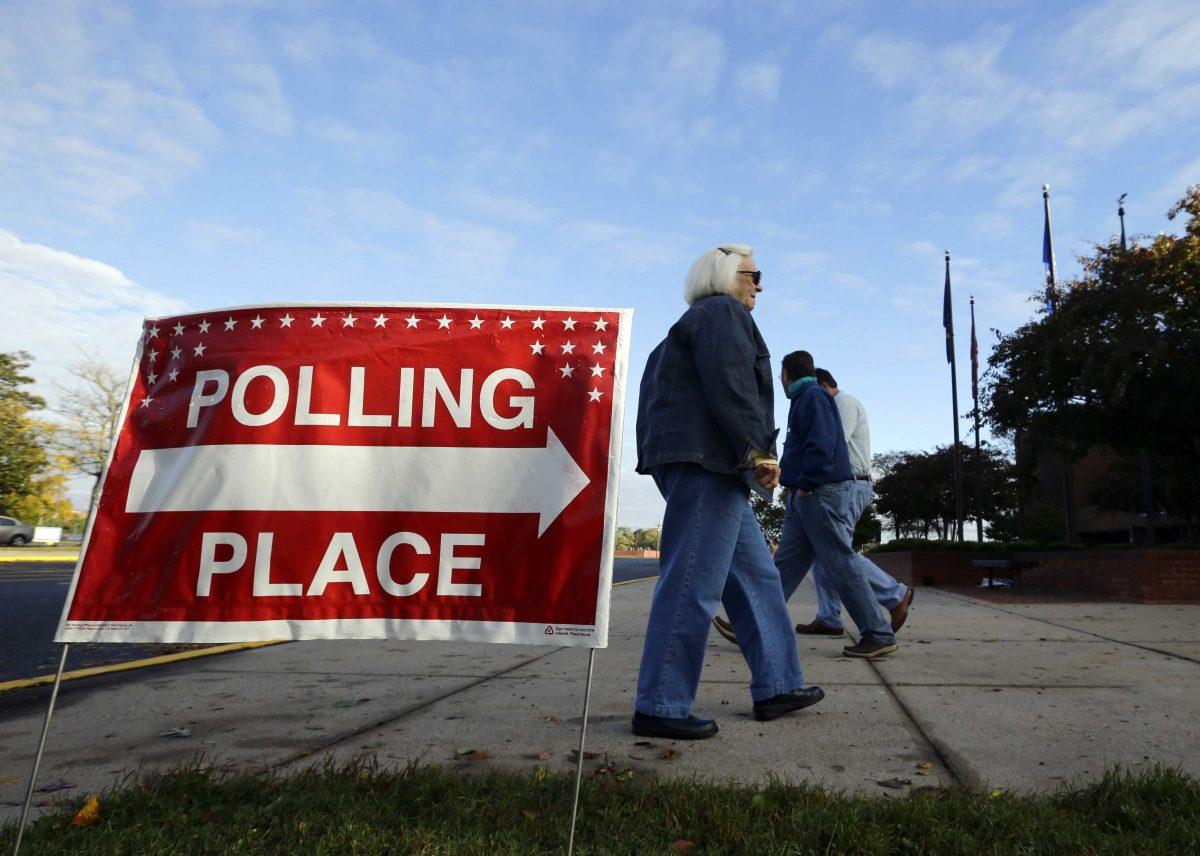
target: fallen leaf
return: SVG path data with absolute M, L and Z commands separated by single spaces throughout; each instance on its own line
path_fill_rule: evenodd
M 991 791 L 989 795 L 989 799 L 994 799 L 999 798 L 1003 796 L 1005 792 L 1003 789 L 997 788 Z
M 546 777 L 546 767 L 539 766 L 535 768 L 534 774 L 534 778 L 535 782 L 539 782 L 543 781 Z
M 658 758 L 665 760 L 675 758 L 679 753 L 673 748 L 665 748 L 658 754 Z
M 695 849 L 697 845 L 694 841 L 683 839 L 679 839 L 671 843 L 671 851 L 678 853 L 689 853 Z
M 466 747 L 460 747 L 455 750 L 455 754 L 459 756 L 468 755 L 476 751 L 472 748 Z
M 523 808 L 522 813 L 527 820 L 532 821 L 536 820 L 538 818 L 538 814 L 532 811 Z
M 882 787 L 892 789 L 899 789 L 911 784 L 911 780 L 898 778 L 889 778 L 891 779 L 879 780 L 875 783 Z
M 929 776 L 933 773 L 929 770 L 917 770 L 914 774 L 921 776 Z
M 72 824 L 81 826 L 93 824 L 100 819 L 100 803 L 98 797 L 93 794 L 88 797 L 84 804 L 74 816 L 72 820 Z
M 21 780 L 17 777 L 9 776 L 0 777 L 0 783 L 17 783 Z
M 176 727 L 165 730 L 157 734 L 158 737 L 182 739 L 192 737 L 192 732 L 189 728 L 181 727 Z
M 77 787 L 74 783 L 69 782 L 65 780 L 60 780 L 55 782 L 49 783 L 38 788 L 37 787 L 35 792 L 42 793 L 50 793 L 70 789 Z
M 474 750 L 466 754 L 458 753 L 460 758 L 472 761 L 477 761 L 490 759 L 492 756 L 489 752 L 481 750 Z
M 585 751 L 583 755 L 583 760 L 594 760 L 600 758 L 602 754 L 595 752 L 589 752 Z M 579 759 L 578 750 L 572 750 L 568 756 L 568 761 L 571 763 L 578 763 Z
M 547 752 L 541 752 L 536 756 L 538 760 L 545 761 L 551 759 L 551 753 Z
M 932 762 L 925 761 L 917 764 L 916 767 L 921 770 L 929 770 L 933 768 Z

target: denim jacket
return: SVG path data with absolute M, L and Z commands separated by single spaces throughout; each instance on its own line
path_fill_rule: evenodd
M 814 378 L 806 378 L 808 383 L 797 382 L 789 387 L 788 394 L 791 399 L 784 450 L 780 463 L 780 482 L 784 487 L 811 492 L 825 484 L 845 481 L 853 478 L 847 446 L 839 413 L 833 397 L 816 383 Z
M 692 462 L 719 473 L 734 473 L 749 468 L 751 449 L 774 455 L 777 430 L 774 424 L 772 375 L 769 352 L 747 308 L 732 296 L 718 295 L 697 299 L 670 329 L 666 337 L 649 356 L 641 382 L 636 431 L 638 459 L 637 472 L 645 474 L 665 463 Z

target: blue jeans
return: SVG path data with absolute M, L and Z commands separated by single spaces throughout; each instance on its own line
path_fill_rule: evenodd
M 860 554 L 856 554 L 856 563 L 872 588 L 876 600 L 884 609 L 889 611 L 903 601 L 908 588 L 893 578 L 872 561 Z M 837 592 L 831 584 L 818 561 L 811 567 L 818 600 L 817 622 L 828 627 L 842 627 L 842 602 Z M 856 523 L 873 498 L 871 482 L 857 479 L 854 483 L 854 502 L 851 512 Z
M 751 674 L 750 691 L 755 702 L 803 687 L 804 683 L 798 652 L 778 574 L 759 525 L 748 503 L 748 487 L 736 476 L 717 473 L 692 463 L 673 463 L 656 467 L 652 475 L 667 502 L 660 544 L 659 576 L 652 600 L 637 687 L 636 710 L 651 716 L 681 718 L 689 715 L 698 687 L 712 620 L 723 600 Z
M 853 530 L 857 520 L 854 481 L 850 480 L 823 485 L 807 496 L 790 495 L 780 542 L 775 554 L 775 563 L 779 571 L 785 596 L 790 598 L 816 560 L 821 563 L 823 576 L 840 596 L 865 642 L 890 643 L 894 640 L 889 621 L 881 610 L 852 545 Z

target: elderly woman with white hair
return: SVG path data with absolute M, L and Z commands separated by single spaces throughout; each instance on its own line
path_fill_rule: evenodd
M 691 714 L 704 660 L 711 619 L 723 601 L 752 674 L 751 691 L 755 719 L 770 720 L 820 701 L 824 694 L 818 686 L 806 688 L 779 575 L 748 499 L 750 487 L 770 491 L 778 482 L 773 405 L 773 380 L 769 352 L 750 314 L 763 287 L 750 246 L 728 243 L 703 253 L 687 273 L 684 298 L 690 306 L 648 358 L 641 385 L 637 423 L 638 473 L 651 475 L 667 502 L 661 538 L 660 575 L 653 595 L 639 676 L 632 728 L 635 734 L 673 739 L 703 739 L 718 733 L 717 723 Z

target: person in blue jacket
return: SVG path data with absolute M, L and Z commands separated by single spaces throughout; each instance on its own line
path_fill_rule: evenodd
M 770 720 L 819 702 L 825 695 L 819 687 L 806 687 L 778 572 L 748 501 L 749 489 L 773 490 L 778 482 L 770 354 L 750 314 L 763 287 L 750 246 L 729 243 L 702 254 L 687 273 L 684 297 L 689 306 L 649 357 L 641 382 L 636 431 L 639 473 L 651 475 L 666 501 L 660 545 L 659 576 L 652 600 L 639 675 L 632 727 L 634 734 L 675 739 L 703 739 L 718 733 L 715 721 L 691 714 L 703 665 L 710 623 L 723 599 L 751 672 L 750 688 L 755 719 Z
M 855 485 L 841 419 L 833 397 L 816 382 L 813 358 L 807 351 L 794 351 L 783 358 L 781 380 L 790 403 L 780 482 L 790 490 L 781 538 L 774 559 L 785 592 L 793 592 L 817 560 L 860 631 L 860 642 L 843 649 L 844 655 L 869 659 L 894 652 L 898 647 L 889 621 L 880 609 L 852 545 L 855 522 Z

